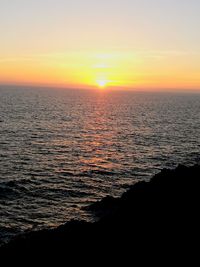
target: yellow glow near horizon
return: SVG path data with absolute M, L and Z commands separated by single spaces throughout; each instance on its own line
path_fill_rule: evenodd
M 0 58 L 0 82 L 5 82 L 29 84 L 48 85 L 76 88 L 121 88 L 128 88 L 132 89 L 137 88 L 153 89 L 172 88 L 198 88 L 200 81 L 198 69 L 198 63 L 200 60 L 200 55 L 196 54 L 191 55 L 174 51 L 121 51 L 117 52 L 109 51 L 72 51 L 74 52 L 41 54 L 41 55 L 12 56 L 5 58 Z M 176 64 L 170 64 L 174 61 Z
M 200 2 L 196 0 L 186 1 L 175 0 L 171 1 L 153 0 L 150 6 L 149 1 L 111 0 L 92 1 L 73 0 L 75 1 L 53 0 L 39 0 L 15 1 L 1 1 L 0 10 L 0 30 L 1 34 L 0 51 L 0 83 L 43 85 L 48 86 L 71 88 L 93 88 L 102 87 L 118 89 L 151 89 L 155 90 L 170 89 L 191 89 L 200 90 L 200 36 L 196 26 L 200 24 L 200 18 L 199 14 Z

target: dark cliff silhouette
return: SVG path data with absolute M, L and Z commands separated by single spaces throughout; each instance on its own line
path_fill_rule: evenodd
M 106 255 L 115 259 L 119 256 L 125 255 L 134 258 L 138 252 L 144 255 L 148 251 L 159 253 L 159 250 L 165 251 L 166 255 L 173 249 L 182 248 L 186 251 L 192 245 L 199 236 L 200 171 L 200 166 L 185 167 L 180 165 L 174 170 L 169 170 L 165 169 L 155 176 L 148 182 L 143 181 L 135 184 L 119 198 L 108 197 L 88 207 L 92 212 L 101 217 L 98 222 L 93 223 L 89 223 L 81 221 L 73 221 L 52 230 L 44 230 L 23 235 L 18 237 L 0 249 L 1 255 L 17 255 L 17 257 L 28 255 L 34 257 L 47 252 L 47 259 L 50 259 L 52 255 L 64 255 L 68 260 L 71 256 L 74 261 L 79 260 L 83 257 L 87 258 L 95 255 L 97 262 Z

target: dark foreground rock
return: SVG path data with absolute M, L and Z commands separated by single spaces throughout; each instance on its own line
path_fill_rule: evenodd
M 165 169 L 155 176 L 148 182 L 139 182 L 133 186 L 118 199 L 108 197 L 90 206 L 91 211 L 101 216 L 101 219 L 95 223 L 91 223 L 75 221 L 69 222 L 53 230 L 45 230 L 22 235 L 0 249 L 1 256 L 12 255 L 11 257 L 28 255 L 33 258 L 37 258 L 38 254 L 46 255 L 48 260 L 53 256 L 57 255 L 66 257 L 66 259 L 73 258 L 74 263 L 84 257 L 90 257 L 95 256 L 96 263 L 107 255 L 116 259 L 120 254 L 133 257 L 139 252 L 145 253 L 150 250 L 158 254 L 160 250 L 165 251 L 167 256 L 173 248 L 175 251 L 182 248 L 187 251 L 191 246 L 195 244 L 195 240 L 199 242 L 199 231 L 200 175 L 200 166 L 196 165 L 192 167 L 179 166 L 174 170 L 169 170 Z

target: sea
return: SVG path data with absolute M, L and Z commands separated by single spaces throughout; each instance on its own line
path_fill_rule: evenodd
M 200 93 L 113 91 L 105 90 L 86 90 L 54 88 L 42 88 L 7 86 L 0 86 L 0 244 L 8 241 L 15 236 L 25 232 L 56 227 L 70 220 L 80 220 L 93 221 L 97 219 L 88 211 L 84 207 L 108 195 L 118 197 L 131 185 L 140 180 L 147 180 L 164 168 L 174 168 L 179 164 L 192 165 L 200 162 Z

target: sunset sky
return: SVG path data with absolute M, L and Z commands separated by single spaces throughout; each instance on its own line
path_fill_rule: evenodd
M 24 84 L 62 86 L 72 88 L 88 88 L 107 87 L 135 89 L 194 89 L 200 90 L 200 1 L 195 0 L 59 0 L 0 0 L 0 31 L 1 35 L 0 48 L 0 84 Z

